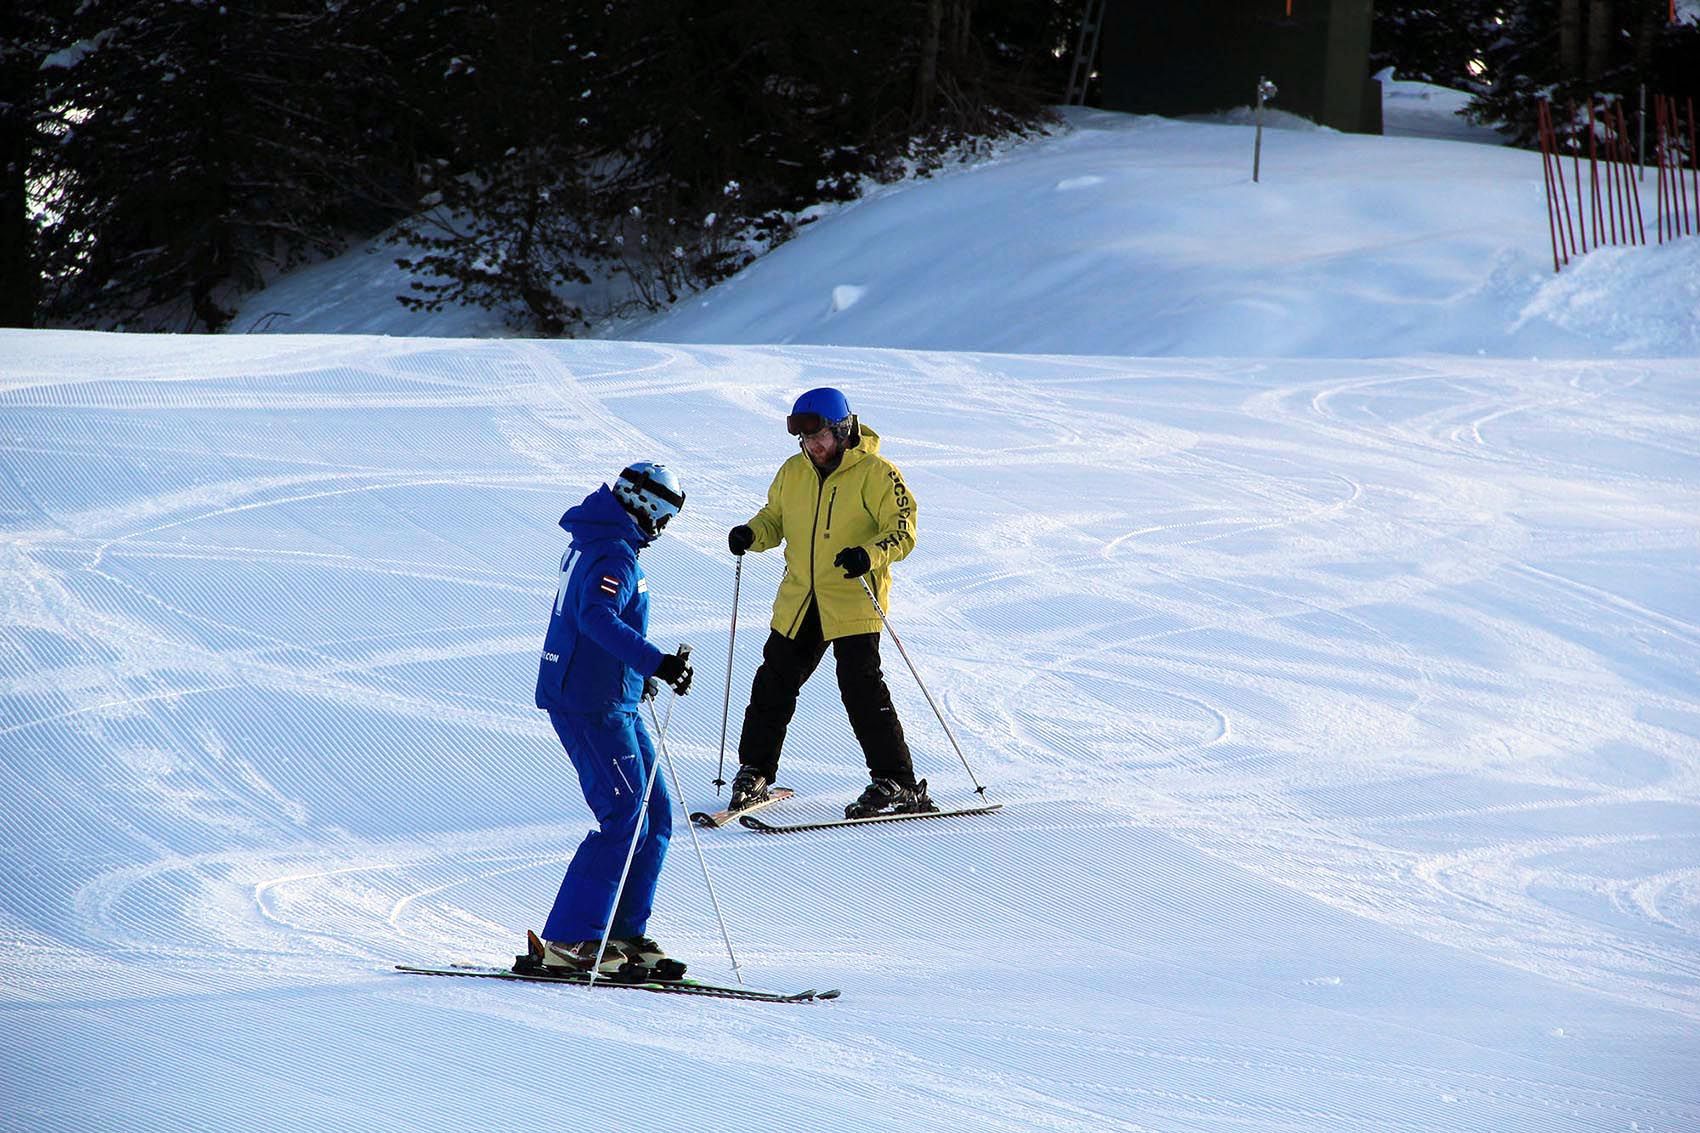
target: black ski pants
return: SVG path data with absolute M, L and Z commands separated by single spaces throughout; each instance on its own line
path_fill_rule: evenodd
M 755 676 L 738 746 L 740 764 L 754 766 L 771 784 L 776 778 L 781 749 L 803 685 L 814 672 L 829 646 L 823 637 L 817 606 L 812 601 L 794 640 L 772 630 L 763 650 L 763 660 Z M 915 783 L 910 752 L 881 669 L 878 632 L 840 637 L 831 642 L 835 656 L 839 688 L 854 734 L 862 748 L 871 778 L 889 778 L 909 787 Z

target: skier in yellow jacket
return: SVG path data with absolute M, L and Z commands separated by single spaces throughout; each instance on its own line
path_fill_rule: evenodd
M 788 432 L 798 437 L 801 451 L 784 462 L 770 486 L 765 506 L 747 523 L 730 529 L 727 544 L 734 555 L 785 545 L 786 571 L 774 604 L 771 629 L 753 685 L 738 747 L 740 764 L 729 804 L 734 810 L 765 799 L 776 776 L 781 748 L 801 687 L 817 667 L 829 644 L 833 647 L 841 695 L 873 781 L 846 811 L 846 817 L 935 810 L 923 782 L 915 780 L 911 757 L 879 663 L 880 616 L 860 581 L 866 574 L 883 609 L 888 605 L 891 564 L 906 557 L 914 547 L 917 505 L 896 467 L 879 454 L 879 436 L 858 422 L 840 390 L 819 387 L 799 396 L 787 421 Z

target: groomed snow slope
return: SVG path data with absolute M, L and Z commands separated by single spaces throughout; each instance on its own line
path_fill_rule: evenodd
M 0 1022 L 0 1130 L 654 1130 L 1691 1131 L 1700 1127 L 1700 789 L 1699 590 L 1700 432 L 1692 361 L 1153 360 L 846 349 L 309 337 L 178 339 L 0 332 Z M 588 816 L 530 689 L 566 506 L 636 456 L 679 467 L 690 497 L 684 517 L 647 556 L 659 641 L 695 644 L 700 673 L 667 738 L 693 805 L 711 800 L 733 575 L 723 530 L 751 514 L 790 444 L 780 420 L 798 389 L 842 384 L 920 499 L 920 548 L 900 569 L 891 616 L 1002 815 L 775 840 L 734 828 L 701 839 L 748 979 L 767 986 L 842 986 L 842 1001 L 795 1008 L 421 979 L 390 971 L 395 961 L 502 960 L 541 919 Z M 806 689 L 783 770 L 800 815 L 832 812 L 861 786 L 859 761 L 827 674 Z M 687 836 L 680 828 L 652 930 L 708 976 L 728 968 Z M 969 784 L 894 649 L 886 667 L 923 774 L 952 802 Z M 744 697 L 779 568 L 771 553 L 747 565 L 732 710 Z

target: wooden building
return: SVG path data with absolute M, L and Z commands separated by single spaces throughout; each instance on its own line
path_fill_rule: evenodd
M 1108 109 L 1170 115 L 1214 112 L 1254 104 L 1259 76 L 1267 76 L 1280 90 L 1272 105 L 1346 132 L 1381 133 L 1380 85 L 1370 76 L 1369 53 L 1373 0 L 1104 0 L 1096 63 L 1103 106 Z

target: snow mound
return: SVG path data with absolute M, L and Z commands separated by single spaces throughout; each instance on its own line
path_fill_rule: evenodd
M 849 285 L 840 285 L 833 288 L 831 302 L 831 311 L 836 312 L 845 311 L 857 304 L 868 290 L 864 287 Z
M 1607 344 L 1615 354 L 1642 356 L 1700 356 L 1700 238 L 1691 237 L 1660 246 L 1606 247 L 1575 258 L 1525 305 L 1520 322 L 1542 321 L 1582 337 Z

